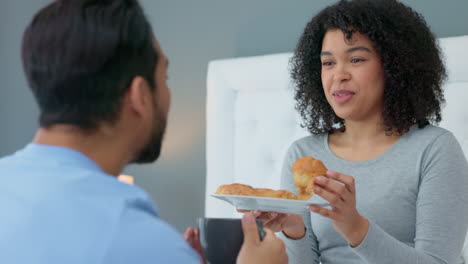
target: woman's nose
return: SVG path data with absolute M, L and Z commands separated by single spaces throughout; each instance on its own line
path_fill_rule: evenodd
M 333 74 L 333 81 L 336 82 L 341 82 L 349 80 L 351 78 L 351 74 L 348 72 L 344 66 L 337 66 Z

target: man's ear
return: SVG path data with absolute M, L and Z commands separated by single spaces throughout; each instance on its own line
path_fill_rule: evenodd
M 141 116 L 145 116 L 149 115 L 149 112 L 152 106 L 152 102 L 151 97 L 152 99 L 150 88 L 146 80 L 140 76 L 133 77 L 133 79 L 128 90 L 128 97 L 131 109 L 137 114 Z

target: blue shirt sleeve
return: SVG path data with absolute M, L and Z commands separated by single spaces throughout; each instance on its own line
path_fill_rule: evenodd
M 182 236 L 172 227 L 157 216 L 141 208 L 129 207 L 123 211 L 121 219 L 114 232 L 115 235 L 111 237 L 110 245 L 106 253 L 102 262 L 107 264 L 134 263 L 144 264 L 165 263 L 201 263 L 200 257 L 185 241 Z

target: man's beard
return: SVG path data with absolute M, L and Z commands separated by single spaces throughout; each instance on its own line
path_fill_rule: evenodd
M 164 135 L 166 126 L 166 117 L 162 112 L 157 109 L 156 116 L 153 129 L 152 130 L 152 134 L 149 141 L 139 153 L 137 154 L 135 159 L 131 163 L 143 164 L 144 163 L 151 163 L 157 160 L 160 154 Z

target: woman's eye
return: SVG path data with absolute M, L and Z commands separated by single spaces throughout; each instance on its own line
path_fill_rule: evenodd
M 329 61 L 324 61 L 323 63 L 322 61 L 322 66 L 332 66 L 333 64 L 333 62 Z
M 353 58 L 352 60 L 351 58 L 351 63 L 357 63 L 365 61 L 364 59 L 358 58 Z

